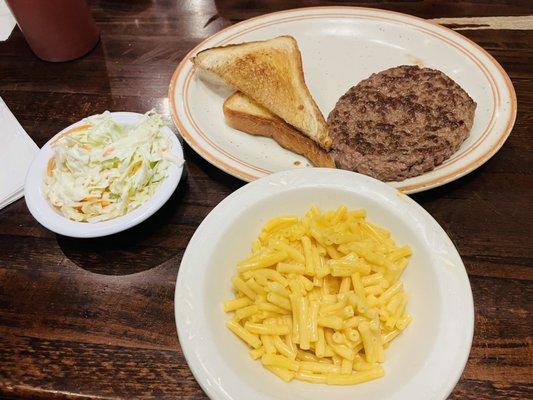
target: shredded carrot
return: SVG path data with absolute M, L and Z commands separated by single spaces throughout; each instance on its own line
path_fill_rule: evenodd
M 75 132 L 76 132 L 88 129 L 92 127 L 92 125 L 88 124 L 85 124 L 78 126 L 68 130 L 59 135 L 52 143 L 53 144 L 57 143 L 60 139 L 67 135 L 69 135 Z
M 131 169 L 130 174 L 131 175 L 135 174 L 140 167 L 141 167 L 142 163 L 143 162 L 139 161 L 137 162 L 133 165 Z
M 50 158 L 47 165 L 47 175 L 51 177 L 52 176 L 52 172 L 55 166 L 56 162 L 55 156 L 51 158 Z

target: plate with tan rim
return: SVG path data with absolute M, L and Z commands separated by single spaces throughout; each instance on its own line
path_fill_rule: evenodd
M 476 169 L 496 153 L 506 140 L 514 124 L 517 104 L 514 88 L 507 74 L 494 58 L 472 41 L 449 29 L 423 19 L 395 12 L 355 7 L 313 7 L 276 12 L 247 20 L 220 31 L 199 44 L 186 55 L 173 74 L 168 93 L 173 120 L 185 141 L 207 161 L 230 174 L 246 181 L 252 181 L 274 172 L 311 166 L 306 159 L 282 148 L 271 139 L 252 136 L 226 126 L 222 109 L 223 100 L 231 93 L 231 89 L 216 87 L 200 77 L 189 59 L 200 51 L 211 47 L 257 40 L 264 40 L 281 35 L 291 35 L 297 40 L 301 51 L 306 82 L 316 102 L 326 118 L 338 99 L 351 87 L 372 74 L 398 65 L 415 64 L 440 70 L 457 82 L 477 103 L 476 115 L 470 135 L 461 146 L 450 158 L 430 172 L 399 182 L 388 183 L 404 193 L 415 193 L 448 183 Z

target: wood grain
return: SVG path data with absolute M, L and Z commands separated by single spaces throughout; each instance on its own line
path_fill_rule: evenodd
M 165 398 L 206 399 L 187 366 L 178 343 L 173 316 L 173 291 L 181 257 L 194 230 L 212 208 L 244 183 L 214 168 L 185 146 L 187 175 L 169 202 L 152 218 L 132 230 L 105 239 L 79 240 L 58 236 L 44 229 L 30 216 L 22 200 L 0 211 L 0 398 L 84 399 L 89 398 Z M 518 119 L 508 142 L 488 163 L 469 175 L 443 187 L 413 196 L 446 230 L 462 254 L 471 281 L 476 308 L 475 337 L 468 364 L 450 399 L 533 399 L 532 370 L 532 319 L 531 314 L 533 267 L 533 142 L 530 128 L 533 124 L 533 31 L 525 30 L 478 29 L 460 31 L 489 51 L 504 66 L 514 83 L 518 98 Z M 87 56 L 69 63 L 44 63 L 33 56 L 17 27 L 9 40 L 0 44 L 0 94 L 32 138 L 41 146 L 61 128 L 87 115 L 108 110 L 144 111 L 154 107 L 170 121 L 166 94 L 170 77 L 179 60 L 198 42 L 231 23 L 264 13 L 301 6 L 334 5 L 340 2 L 247 0 L 129 1 L 94 0 L 89 3 L 102 32 L 100 44 Z M 533 14 L 531 1 L 375 1 L 356 4 L 410 13 L 425 18 L 524 16 Z
M 504 29 L 511 30 L 533 30 L 533 16 L 497 16 L 495 17 L 470 17 L 448 18 L 440 18 L 430 19 L 432 21 L 451 28 L 455 30 L 464 30 L 493 29 L 500 30 Z

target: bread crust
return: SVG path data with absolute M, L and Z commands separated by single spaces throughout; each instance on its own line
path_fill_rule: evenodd
M 270 40 L 249 42 L 210 48 L 199 52 L 191 61 L 197 66 L 215 73 L 227 82 L 279 117 L 296 128 L 303 134 L 315 141 L 322 147 L 328 151 L 331 146 L 331 140 L 325 119 L 313 98 L 305 82 L 301 55 L 296 40 L 290 36 L 281 36 Z
M 320 147 L 316 142 L 305 136 L 281 119 L 275 116 L 260 116 L 234 109 L 231 105 L 236 96 L 243 96 L 237 92 L 227 98 L 223 105 L 223 110 L 226 121 L 229 126 L 252 135 L 273 138 L 281 147 L 305 157 L 314 165 L 318 167 L 329 167 L 334 168 L 335 164 L 330 154 Z

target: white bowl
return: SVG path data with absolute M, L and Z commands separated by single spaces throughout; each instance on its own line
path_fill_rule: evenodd
M 246 185 L 223 200 L 205 219 L 196 231 L 185 252 L 178 274 L 175 296 L 175 316 L 181 347 L 194 376 L 211 399 L 243 399 L 266 400 L 276 399 L 329 400 L 354 399 L 377 400 L 439 400 L 447 398 L 461 375 L 468 357 L 472 340 L 474 316 L 472 295 L 467 275 L 460 257 L 446 233 L 426 211 L 412 200 L 386 184 L 362 175 L 340 170 L 310 168 L 276 173 Z M 296 381 L 285 383 L 250 358 L 247 347 L 223 325 L 231 317 L 222 311 L 221 302 L 232 297 L 230 280 L 238 260 L 248 255 L 252 240 L 258 235 L 260 228 L 268 219 L 281 214 L 294 213 L 302 216 L 314 203 L 327 210 L 343 204 L 350 208 L 365 208 L 369 219 L 389 229 L 398 243 L 413 246 L 413 256 L 402 278 L 409 296 L 408 310 L 414 320 L 386 351 L 385 378 L 349 387 L 319 385 Z
M 30 212 L 39 223 L 53 232 L 67 236 L 81 238 L 88 238 L 104 236 L 120 232 L 141 223 L 156 212 L 170 197 L 175 190 L 181 178 L 183 167 L 182 162 L 171 165 L 168 170 L 168 175 L 158 188 L 154 196 L 136 209 L 122 216 L 111 220 L 94 223 L 76 222 L 62 216 L 48 201 L 43 188 L 48 161 L 53 155 L 51 144 L 55 137 L 76 126 L 83 124 L 83 121 L 78 121 L 64 129 L 48 141 L 41 149 L 33 161 L 26 176 L 24 191 L 25 200 Z M 125 124 L 134 124 L 143 114 L 129 112 L 114 112 L 110 115 L 115 121 Z M 161 130 L 170 137 L 172 144 L 172 153 L 178 160 L 183 160 L 183 150 L 177 137 L 167 126 Z

